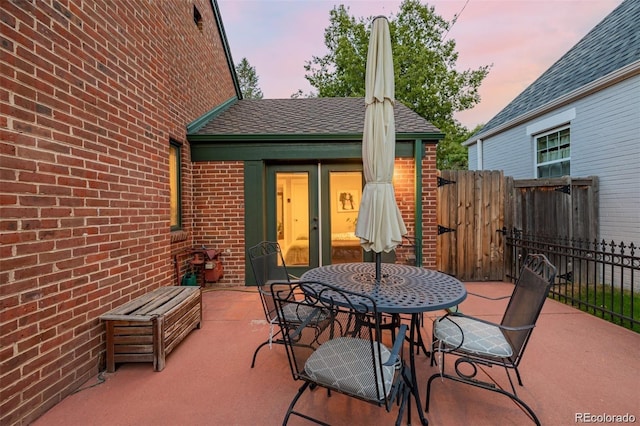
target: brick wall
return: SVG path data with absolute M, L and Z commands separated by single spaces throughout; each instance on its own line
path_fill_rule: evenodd
M 415 170 L 415 161 L 411 158 L 404 158 L 402 159 L 396 159 L 394 166 L 394 176 L 393 180 L 397 203 L 407 229 L 407 236 L 411 237 L 415 237 L 415 186 L 414 182 Z M 415 251 L 411 244 L 412 240 L 404 239 L 402 247 L 396 248 L 396 263 L 415 265 Z
M 193 239 L 195 247 L 204 245 L 208 248 L 223 250 L 222 259 L 224 266 L 224 277 L 215 285 L 224 286 L 241 286 L 245 284 L 245 270 L 244 203 L 244 166 L 242 161 L 225 161 L 223 162 L 202 162 L 194 163 L 193 205 L 194 213 L 194 232 Z
M 436 194 L 437 189 L 436 182 L 437 177 L 436 166 L 436 145 L 426 145 L 425 150 L 425 155 L 422 161 L 422 224 L 422 266 L 435 269 L 436 263 L 436 237 L 437 233 L 436 214 Z M 415 219 L 415 161 L 412 157 L 408 159 L 399 159 L 395 160 L 394 179 L 394 187 L 397 202 L 407 229 L 407 236 L 416 238 Z M 409 242 L 405 240 L 402 244 L 408 247 L 398 247 L 396 251 L 396 262 L 404 264 L 415 264 L 415 253 Z
M 152 288 L 175 283 L 173 254 L 181 254 L 190 242 L 192 190 L 191 166 L 185 132 L 185 125 L 236 94 L 209 0 L 166 0 L 157 2 L 71 0 L 67 1 L 2 2 L 0 18 L 0 196 L 2 210 L 0 220 L 0 383 L 0 425 L 28 424 L 104 367 L 104 331 L 98 315 Z M 168 150 L 170 137 L 184 144 L 182 167 L 185 233 L 172 236 L 169 230 Z M 193 22 L 194 3 L 204 18 L 202 31 Z
M 425 146 L 425 154 L 422 163 L 423 170 L 422 181 L 422 210 L 423 242 L 423 248 L 422 252 L 423 258 L 423 267 L 431 269 L 436 269 L 437 210 L 437 180 L 436 157 L 436 151 L 437 145 L 431 144 Z

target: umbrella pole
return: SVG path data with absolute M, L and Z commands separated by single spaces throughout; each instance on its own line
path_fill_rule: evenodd
M 375 279 L 377 283 L 380 283 L 381 279 L 381 263 L 382 253 L 380 252 L 376 252 L 375 255 Z

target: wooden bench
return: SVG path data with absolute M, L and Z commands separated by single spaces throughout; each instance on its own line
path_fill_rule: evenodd
M 200 328 L 202 318 L 201 299 L 201 292 L 199 287 L 168 286 L 156 289 L 100 316 L 106 325 L 107 371 L 114 372 L 116 363 L 133 362 L 152 362 L 155 371 L 162 371 L 165 366 L 165 357 L 195 328 Z

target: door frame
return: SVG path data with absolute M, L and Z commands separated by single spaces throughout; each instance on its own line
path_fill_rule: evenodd
M 277 199 L 276 176 L 277 172 L 292 173 L 308 173 L 309 231 L 309 262 L 308 266 L 299 266 L 287 265 L 288 272 L 297 276 L 308 270 L 319 266 L 319 239 L 322 231 L 320 221 L 319 201 L 318 192 L 319 194 L 318 164 L 313 164 L 307 162 L 296 164 L 285 164 L 275 163 L 266 165 L 266 182 L 265 180 L 266 208 L 266 226 L 265 231 L 267 240 L 272 241 L 277 241 L 277 229 L 276 206 Z M 316 218 L 315 225 L 313 218 Z
M 362 178 L 360 190 L 363 190 L 364 184 L 364 178 L 362 162 L 329 161 L 320 164 L 320 174 L 321 184 L 320 193 L 321 201 L 320 206 L 321 230 L 328 230 L 328 233 L 324 232 L 320 232 L 321 240 L 321 265 L 326 265 L 331 264 L 332 255 L 331 250 L 331 207 L 330 172 L 361 172 Z M 367 252 L 364 252 L 366 257 Z
M 358 161 L 338 161 L 332 160 L 323 162 L 317 160 L 313 163 L 308 162 L 290 163 L 266 163 L 264 169 L 264 177 L 262 190 L 264 195 L 264 227 L 263 234 L 266 240 L 277 241 L 276 210 L 277 195 L 275 178 L 277 172 L 307 172 L 309 176 L 309 207 L 310 221 L 309 244 L 309 266 L 286 266 L 290 273 L 297 276 L 312 268 L 331 263 L 331 216 L 330 212 L 331 198 L 329 180 L 331 172 L 363 172 L 362 163 Z M 317 229 L 313 229 L 313 217 L 318 217 Z M 361 190 L 364 185 L 364 175 L 361 184 Z M 368 252 L 364 252 L 366 258 Z

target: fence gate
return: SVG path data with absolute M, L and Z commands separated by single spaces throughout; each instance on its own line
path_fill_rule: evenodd
M 446 170 L 438 172 L 437 210 L 438 233 L 436 251 L 436 262 L 438 270 L 466 281 L 501 281 L 505 278 L 504 267 L 504 236 L 502 232 L 503 226 L 510 230 L 511 224 L 509 218 L 505 219 L 505 202 L 509 202 L 510 198 L 502 171 L 475 171 Z
M 566 176 L 559 178 L 549 178 L 514 180 L 507 178 L 512 200 L 506 211 L 506 215 L 512 218 L 513 231 L 541 240 L 543 238 L 564 238 L 573 243 L 580 242 L 579 244 L 595 242 L 598 238 L 598 179 L 594 176 L 583 178 Z M 559 278 L 571 274 L 575 279 L 587 277 L 589 272 L 578 265 L 562 265 L 552 256 L 549 260 L 557 266 Z M 522 255 L 516 246 L 515 250 L 505 250 L 505 264 L 519 264 L 517 257 Z M 542 246 L 538 251 L 545 252 Z

